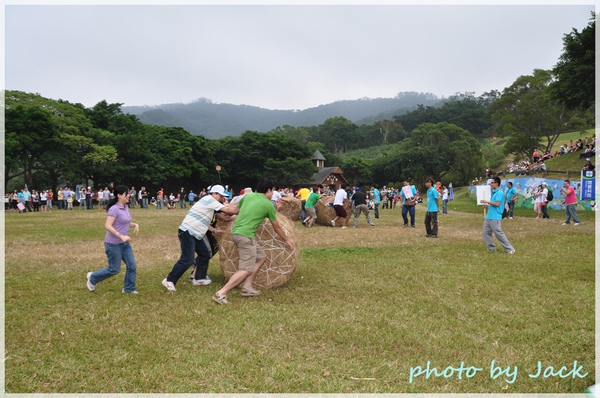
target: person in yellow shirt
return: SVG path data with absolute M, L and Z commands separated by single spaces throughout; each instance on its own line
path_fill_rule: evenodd
M 59 208 L 61 210 L 63 209 L 64 201 L 63 189 L 61 186 L 57 192 L 57 196 Z
M 306 218 L 305 204 L 311 192 L 307 187 L 303 187 L 297 192 L 296 197 L 301 200 L 301 210 L 302 208 L 300 219 L 303 220 Z

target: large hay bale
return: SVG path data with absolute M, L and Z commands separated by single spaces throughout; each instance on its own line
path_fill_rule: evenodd
M 330 206 L 329 204 L 334 202 L 334 196 L 324 196 L 315 204 L 315 208 L 317 215 L 316 223 L 325 226 L 331 226 L 331 221 L 335 216 L 335 211 L 332 205 Z M 345 198 L 343 204 L 349 218 L 352 216 L 352 205 L 350 201 Z M 336 222 L 336 226 L 341 226 L 342 224 L 339 218 Z
M 290 196 L 285 196 L 281 198 L 281 206 L 278 210 L 278 214 L 282 214 L 292 221 L 296 221 L 300 219 L 302 209 L 301 200 L 297 198 Z
M 284 242 L 274 230 L 269 220 L 265 218 L 263 222 L 258 228 L 256 234 L 257 242 L 266 254 L 266 260 L 256 277 L 253 284 L 260 289 L 267 289 L 285 284 L 291 277 L 296 267 L 299 251 L 296 230 L 293 222 L 283 215 L 278 214 L 277 219 L 285 232 L 289 236 L 297 243 L 293 250 Z M 217 226 L 225 232 L 217 238 L 220 244 L 219 255 L 221 268 L 227 281 L 238 269 L 239 263 L 238 250 L 232 240 L 232 234 L 233 222 L 226 223 L 219 221 Z

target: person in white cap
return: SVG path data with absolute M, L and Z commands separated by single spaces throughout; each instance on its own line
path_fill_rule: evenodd
M 162 280 L 162 284 L 168 291 L 176 291 L 176 283 L 191 266 L 196 265 L 196 271 L 192 282 L 194 286 L 210 285 L 211 281 L 207 274 L 209 261 L 212 256 L 211 249 L 205 242 L 204 238 L 208 230 L 215 234 L 221 234 L 223 231 L 210 225 L 216 211 L 232 216 L 238 213 L 238 207 L 234 205 L 224 204 L 226 197 L 225 190 L 222 185 L 213 185 L 208 194 L 202 198 L 190 208 L 178 230 L 178 235 L 181 247 L 181 258 L 176 262 L 168 276 Z
M 548 202 L 547 198 L 548 194 L 547 184 L 545 181 L 541 183 L 542 187 L 542 197 L 541 210 L 543 215 L 543 219 L 550 219 L 547 208 L 548 208 Z

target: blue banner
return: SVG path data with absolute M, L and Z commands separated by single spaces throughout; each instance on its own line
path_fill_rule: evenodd
M 548 190 L 551 190 L 553 194 L 553 200 L 547 204 L 549 208 L 555 210 L 566 210 L 565 202 L 565 197 L 560 191 L 564 184 L 564 180 L 552 180 L 541 178 L 525 177 L 523 178 L 503 179 L 501 182 L 501 189 L 506 192 L 508 182 L 512 182 L 514 187 L 517 191 L 518 198 L 515 204 L 515 208 L 522 208 L 533 209 L 536 189 L 542 182 L 546 182 Z M 589 199 L 587 191 L 584 195 L 584 188 L 581 181 L 570 180 L 572 186 L 576 188 L 578 200 L 578 206 L 577 210 L 592 210 L 595 200 L 593 194 Z M 476 200 L 476 189 L 474 185 L 469 188 L 469 197 Z M 591 179 L 587 184 L 586 189 L 595 192 L 594 188 L 595 180 Z
M 581 175 L 581 200 L 595 200 L 595 170 L 582 170 Z

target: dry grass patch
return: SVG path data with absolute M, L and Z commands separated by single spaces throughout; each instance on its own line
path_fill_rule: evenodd
M 301 252 L 297 269 L 287 285 L 264 291 L 259 298 L 244 299 L 235 291 L 230 293 L 231 306 L 216 306 L 209 298 L 225 282 L 216 257 L 208 268 L 214 284 L 195 288 L 183 277 L 174 293 L 167 292 L 160 283 L 180 255 L 176 231 L 186 212 L 133 209 L 133 219 L 141 225 L 140 236 L 132 241 L 138 265 L 138 296 L 120 294 L 124 273 L 101 283 L 93 294 L 85 288 L 85 273 L 107 264 L 102 245 L 104 214 L 96 212 L 54 212 L 46 214 L 6 214 L 6 359 L 4 368 L 7 393 L 180 393 L 237 392 L 304 393 L 405 393 L 526 392 L 581 393 L 594 382 L 594 227 L 592 214 L 583 214 L 584 223 L 578 227 L 561 227 L 563 212 L 554 212 L 549 222 L 522 216 L 503 222 L 505 232 L 517 250 L 517 255 L 487 253 L 481 235 L 483 215 L 453 212 L 440 218 L 440 239 L 424 239 L 424 207 L 417 207 L 417 228 L 402 228 L 401 210 L 382 210 L 376 227 L 370 227 L 362 217 L 358 229 L 343 229 L 316 225 L 309 229 L 295 222 Z M 449 366 L 476 366 L 485 369 L 472 378 L 420 377 L 409 383 L 410 369 L 428 362 L 442 370 Z M 575 359 L 589 375 L 583 378 L 530 379 L 538 361 L 555 366 L 572 366 Z M 491 360 L 502 367 L 518 366 L 519 374 L 513 384 L 489 375 Z M 574 254 L 565 266 L 565 250 Z

